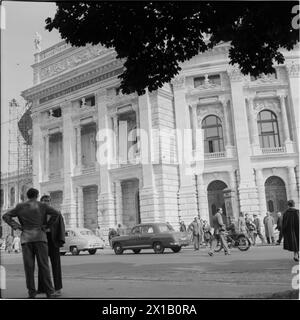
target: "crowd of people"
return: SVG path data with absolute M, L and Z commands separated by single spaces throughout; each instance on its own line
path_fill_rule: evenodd
M 5 252 L 22 252 L 27 289 L 29 298 L 33 298 L 40 293 L 45 293 L 48 298 L 60 296 L 62 288 L 62 276 L 60 256 L 60 248 L 65 244 L 65 227 L 63 218 L 60 212 L 51 207 L 51 197 L 45 194 L 38 202 L 39 190 L 32 188 L 27 191 L 27 201 L 20 203 L 14 208 L 4 214 L 2 218 L 14 231 L 15 237 L 10 234 L 5 238 Z M 209 247 L 208 255 L 213 256 L 218 242 L 220 242 L 225 254 L 229 256 L 230 252 L 226 238 L 227 232 L 234 234 L 242 234 L 247 236 L 252 245 L 256 245 L 257 235 L 263 244 L 275 244 L 274 229 L 278 231 L 278 238 L 276 244 L 280 245 L 283 239 L 283 249 L 293 252 L 295 261 L 299 261 L 299 210 L 295 208 L 295 202 L 291 199 L 288 203 L 288 208 L 283 214 L 277 213 L 276 221 L 268 211 L 263 220 L 265 238 L 261 231 L 262 227 L 261 222 L 255 213 L 252 218 L 249 214 L 240 213 L 237 222 L 233 217 L 229 217 L 229 221 L 223 221 L 223 208 L 218 208 L 211 218 L 212 225 L 198 216 L 186 227 L 184 221 L 180 221 L 180 232 L 189 232 L 195 251 L 199 250 L 201 245 Z M 109 228 L 108 239 L 109 245 L 113 237 L 126 234 L 126 229 L 119 223 L 116 228 Z M 34 277 L 35 257 L 38 265 L 38 289 L 36 290 Z M 103 240 L 102 229 L 98 226 L 94 233 Z M 51 278 L 48 257 L 50 258 L 53 280 Z M 21 237 L 17 236 L 21 231 Z
M 209 225 L 208 221 L 202 219 L 197 215 L 187 228 L 184 221 L 180 221 L 180 231 L 189 233 L 195 250 L 198 250 L 202 244 L 210 248 L 209 255 L 213 255 L 217 240 L 220 241 L 225 254 L 231 254 L 226 242 L 225 232 L 228 232 L 233 235 L 236 234 L 241 234 L 245 235 L 253 246 L 256 246 L 258 236 L 263 245 L 280 245 L 283 239 L 283 249 L 294 252 L 294 260 L 299 261 L 299 210 L 295 208 L 295 204 L 293 200 L 288 200 L 288 208 L 284 213 L 278 212 L 275 218 L 270 212 L 267 211 L 262 223 L 257 214 L 253 214 L 253 217 L 246 213 L 240 212 L 237 222 L 233 216 L 228 217 L 228 221 L 227 226 L 223 218 L 223 209 L 219 208 L 213 215 L 212 220 L 212 226 Z M 275 243 L 275 231 L 278 230 L 278 238 Z M 261 229 L 264 228 L 264 236 Z

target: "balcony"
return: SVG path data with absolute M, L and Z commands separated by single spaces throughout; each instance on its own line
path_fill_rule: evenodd
M 273 147 L 269 148 L 261 148 L 262 154 L 273 154 L 282 153 L 286 153 L 286 148 L 284 147 Z
M 225 158 L 226 156 L 226 151 L 221 151 L 223 152 L 206 153 L 204 154 L 204 158 L 205 160 L 214 159 Z

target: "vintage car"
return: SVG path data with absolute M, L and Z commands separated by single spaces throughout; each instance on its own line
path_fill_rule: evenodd
M 117 236 L 111 239 L 111 245 L 117 255 L 122 254 L 124 250 L 130 249 L 136 254 L 140 253 L 141 249 L 153 249 L 155 253 L 159 254 L 163 253 L 165 248 L 169 248 L 173 250 L 173 252 L 179 252 L 183 246 L 189 245 L 188 234 L 183 232 L 176 232 L 170 224 L 164 223 L 145 223 L 134 226 L 128 234 L 129 235 Z
M 71 252 L 73 256 L 74 255 L 78 255 L 81 251 L 88 251 L 91 255 L 96 253 L 97 249 L 104 249 L 104 242 L 98 237 L 90 230 L 85 228 L 67 228 L 65 231 L 65 242 L 64 246 L 60 248 L 60 254 L 64 256 L 67 252 Z

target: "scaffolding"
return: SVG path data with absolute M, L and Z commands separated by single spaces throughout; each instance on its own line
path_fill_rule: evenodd
M 24 194 L 25 190 L 20 190 L 20 183 L 28 182 L 29 185 L 32 180 L 32 131 L 31 108 L 31 104 L 27 103 L 23 106 L 13 99 L 9 103 L 9 125 L 8 148 L 8 175 L 13 176 L 16 180 L 16 197 L 17 201 L 24 201 Z

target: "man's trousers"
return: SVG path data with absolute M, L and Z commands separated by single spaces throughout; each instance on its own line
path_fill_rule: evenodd
M 50 272 L 48 261 L 48 246 L 46 242 L 29 242 L 22 245 L 22 251 L 24 266 L 27 287 L 28 291 L 30 297 L 36 294 L 35 282 L 34 280 L 35 260 L 36 256 L 39 272 L 41 275 L 42 283 L 45 289 L 45 292 L 48 296 L 54 292 L 54 289 L 51 281 Z

